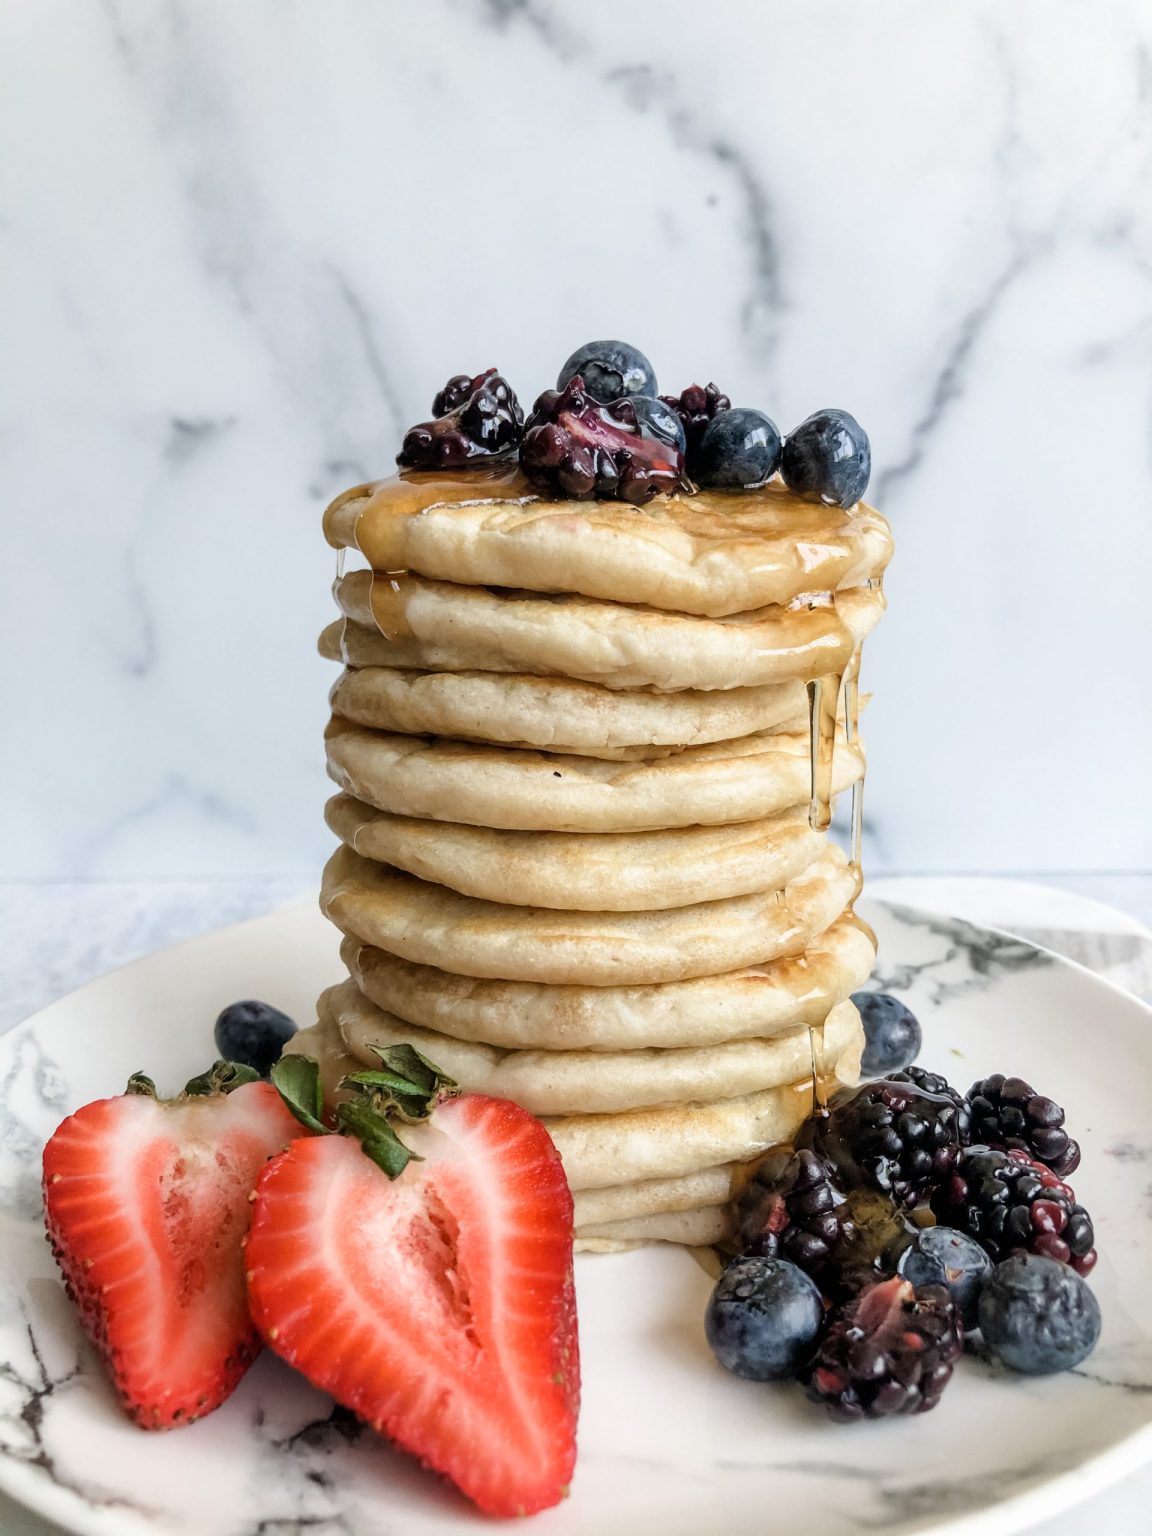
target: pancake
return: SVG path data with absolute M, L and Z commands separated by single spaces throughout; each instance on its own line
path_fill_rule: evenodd
M 500 664 L 499 656 L 477 652 L 467 655 L 458 646 L 428 646 L 414 640 L 390 640 L 373 630 L 341 618 L 329 624 L 322 630 L 318 643 L 318 652 L 323 658 L 355 667 L 386 666 L 407 669 L 438 671 L 464 671 L 480 667 L 489 672 L 515 672 L 523 670 L 522 665 Z
M 624 913 L 579 912 L 511 906 L 463 896 L 340 848 L 329 861 L 322 877 L 321 909 L 341 931 L 421 965 L 445 965 L 464 976 L 565 985 L 613 986 L 661 983 L 726 972 L 802 951 L 843 912 L 858 892 L 859 874 L 838 847 L 829 843 L 819 858 L 782 889 L 660 911 Z
M 716 619 L 592 599 L 571 593 L 551 595 L 455 585 L 406 574 L 383 578 L 361 569 L 338 578 L 333 591 L 340 609 L 357 630 L 361 656 L 346 657 L 354 665 L 425 666 L 434 670 L 552 674 L 597 683 L 614 690 L 644 687 L 709 691 L 776 684 L 840 672 L 884 612 L 885 600 L 880 585 L 806 594 L 789 607 L 771 606 Z M 391 647 L 405 648 L 408 658 L 426 655 L 437 660 L 397 660 Z M 380 643 L 375 652 L 364 651 L 364 638 L 375 635 Z
M 737 495 L 714 492 L 658 496 L 642 508 L 614 500 L 551 501 L 537 494 L 514 466 L 501 464 L 452 474 L 412 472 L 351 490 L 336 499 L 324 513 L 324 533 L 332 546 L 358 548 L 375 571 L 406 571 L 466 585 L 493 585 L 542 592 L 573 592 L 622 603 L 644 604 L 681 613 L 720 616 L 789 601 L 800 593 L 849 587 L 882 572 L 893 547 L 888 526 L 880 514 L 862 502 L 846 510 L 798 498 L 778 482 Z
M 605 759 L 652 758 L 666 752 L 774 729 L 802 730 L 807 728 L 808 706 L 805 686 L 800 681 L 773 686 L 705 692 L 612 691 L 595 684 L 554 677 L 480 672 L 428 672 L 379 667 L 346 669 L 330 691 L 332 714 L 362 726 L 407 734 L 436 735 Z
M 326 732 L 328 772 L 341 789 L 378 808 L 399 815 L 508 829 L 607 833 L 735 823 L 766 818 L 806 802 L 811 789 L 808 733 L 757 733 L 731 741 L 692 748 L 653 762 L 612 763 L 583 757 L 385 733 L 333 719 Z M 839 794 L 864 773 L 864 759 L 857 743 L 847 743 L 841 734 L 833 754 L 831 794 Z
M 698 1048 L 656 1049 L 618 1052 L 506 1050 L 418 1028 L 378 1009 L 349 980 L 322 993 L 317 1006 L 322 1023 L 334 1025 L 347 1053 L 363 1067 L 377 1067 L 380 1059 L 373 1047 L 385 1048 L 407 1042 L 443 1069 L 465 1090 L 513 1100 L 536 1115 L 601 1114 L 661 1105 L 732 1098 L 791 1083 L 809 1074 L 815 1050 L 820 1050 L 830 1067 L 854 1044 L 861 1024 L 851 1002 L 835 1008 L 819 1034 L 797 1027 L 766 1039 L 735 1042 Z
M 710 1205 L 726 1203 L 732 1196 L 741 1166 L 735 1162 L 678 1177 L 651 1180 L 578 1192 L 574 1197 L 574 1223 L 577 1228 L 601 1225 L 606 1222 L 652 1215 L 694 1210 Z
M 726 1241 L 732 1234 L 734 1220 L 731 1208 L 725 1205 L 713 1205 L 689 1211 L 655 1214 L 617 1221 L 577 1226 L 575 1233 L 576 1251 L 612 1252 L 656 1242 L 667 1242 L 689 1247 L 709 1247 Z
M 766 820 L 719 827 L 695 827 L 636 833 L 593 834 L 502 831 L 447 822 L 392 816 L 341 793 L 328 802 L 325 819 L 334 833 L 357 853 L 465 894 L 493 901 L 585 911 L 638 911 L 670 908 L 782 886 L 815 860 L 826 841 L 809 827 L 806 810 L 796 809 Z
M 631 1110 L 619 1113 L 547 1116 L 542 1119 L 561 1155 L 569 1185 L 576 1192 L 679 1178 L 755 1157 L 771 1147 L 792 1140 L 813 1108 L 811 1076 L 795 1083 L 731 1099 Z M 327 1019 L 299 1033 L 285 1046 L 286 1053 L 308 1055 L 320 1061 L 327 1105 L 339 1098 L 337 1075 L 345 1075 L 347 1057 L 333 1020 Z M 825 1081 L 828 1089 L 857 1080 L 863 1040 L 861 1029 Z
M 412 963 L 350 937 L 343 940 L 342 960 L 361 991 L 382 1009 L 412 1023 L 464 1040 L 488 1042 L 508 1048 L 612 1050 L 705 1046 L 731 1040 L 765 1037 L 799 1025 L 816 1024 L 869 978 L 876 954 L 872 932 L 853 915 L 846 915 L 810 941 L 804 953 L 720 975 L 655 986 L 612 987 L 558 986 L 470 978 Z
M 705 1103 L 635 1110 L 616 1114 L 545 1117 L 544 1122 L 561 1155 L 570 1187 L 577 1191 L 690 1174 L 727 1162 L 747 1160 L 778 1144 L 791 1142 L 813 1109 L 811 1079 L 788 1086 L 769 1089 L 754 1095 Z M 837 1067 L 837 1079 L 852 1082 L 858 1073 L 859 1045 Z

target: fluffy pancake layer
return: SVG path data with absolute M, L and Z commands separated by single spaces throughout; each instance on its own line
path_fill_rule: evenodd
M 765 1037 L 799 1025 L 815 1026 L 869 977 L 876 953 L 871 930 L 847 913 L 811 941 L 802 954 L 726 973 L 675 983 L 605 987 L 483 980 L 413 963 L 353 938 L 345 938 L 341 952 L 344 963 L 362 993 L 384 1010 L 408 1022 L 461 1039 L 510 1048 L 607 1051 L 651 1048 L 704 1047 L 729 1041 Z
M 840 849 L 829 843 L 817 860 L 782 889 L 689 906 L 643 912 L 605 913 L 526 908 L 476 900 L 360 857 L 347 848 L 339 849 L 325 868 L 321 891 L 321 910 L 345 933 L 419 964 L 430 965 L 450 955 L 456 973 L 473 977 L 565 985 L 617 986 L 680 981 L 729 971 L 801 952 L 843 912 L 858 890 L 858 875 Z
M 390 865 L 464 894 L 502 903 L 588 911 L 643 911 L 682 906 L 781 887 L 816 860 L 827 843 L 809 827 L 806 810 L 792 809 L 774 818 L 731 825 L 603 835 L 509 831 L 390 815 L 341 793 L 325 807 L 328 825 L 344 844 L 366 858 Z
M 407 1042 L 476 1092 L 513 1100 L 537 1115 L 602 1114 L 632 1109 L 733 1098 L 790 1083 L 811 1074 L 815 1047 L 822 1053 L 816 1069 L 830 1071 L 853 1046 L 860 1023 L 851 1002 L 834 1008 L 816 1037 L 805 1026 L 794 1027 L 765 1039 L 729 1042 L 702 1048 L 653 1048 L 616 1052 L 507 1050 L 414 1027 L 375 1007 L 350 980 L 323 993 L 317 1006 L 321 1022 L 335 1028 L 344 1050 L 362 1066 L 379 1066 L 378 1050 Z
M 478 672 L 428 672 L 380 667 L 347 668 L 330 692 L 333 715 L 366 727 L 407 734 L 432 735 L 604 759 L 643 759 L 765 730 L 806 728 L 807 695 L 803 683 L 703 692 L 618 691 L 556 677 Z
M 328 773 L 341 789 L 377 808 L 395 814 L 513 830 L 587 832 L 649 831 L 700 825 L 721 825 L 768 818 L 807 802 L 811 781 L 808 733 L 763 732 L 642 762 L 614 762 L 482 744 L 386 733 L 335 720 L 327 728 Z M 861 749 L 841 736 L 835 747 L 830 791 L 836 796 L 864 774 Z
M 552 594 L 459 586 L 411 575 L 376 576 L 367 570 L 345 574 L 335 585 L 335 597 L 350 626 L 345 641 L 358 652 L 344 657 L 351 665 L 418 666 L 447 671 L 524 672 L 582 680 L 614 690 L 636 689 L 722 691 L 738 687 L 775 685 L 841 671 L 884 612 L 885 603 L 880 583 L 835 591 L 811 591 L 786 606 L 776 605 L 715 619 L 592 599 L 571 593 Z

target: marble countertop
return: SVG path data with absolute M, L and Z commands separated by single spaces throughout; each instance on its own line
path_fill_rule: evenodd
M 309 899 L 314 887 L 302 879 L 242 881 L 40 883 L 0 885 L 0 928 L 6 939 L 0 959 L 0 1031 L 85 981 L 147 953 L 202 932 L 262 914 L 288 902 Z M 1011 880 L 966 876 L 902 876 L 869 882 L 869 895 L 944 912 L 1012 931 L 1074 959 L 1135 993 L 1152 996 L 1152 875 L 1097 875 L 1038 876 Z M 1151 1466 L 1084 1505 L 1035 1529 L 1037 1536 L 1066 1536 L 1090 1527 L 1097 1536 L 1124 1536 L 1143 1525 L 1152 1494 Z M 7 1536 L 58 1536 L 58 1529 L 0 1495 L 0 1530 Z

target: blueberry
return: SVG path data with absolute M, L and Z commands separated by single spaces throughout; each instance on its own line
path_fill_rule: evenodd
M 657 394 L 656 375 L 648 359 L 636 348 L 620 340 L 601 340 L 587 343 L 571 355 L 560 370 L 556 387 L 560 390 L 577 374 L 582 376 L 587 393 L 602 403 L 609 403 L 622 397 L 639 395 L 653 397 Z
M 880 1078 L 897 1071 L 902 1071 L 916 1059 L 922 1046 L 922 1032 L 917 1019 L 907 1007 L 894 996 L 880 992 L 856 992 L 851 999 L 860 1013 L 865 1035 L 865 1046 L 861 1062 L 861 1074 L 867 1078 Z
M 280 1058 L 283 1048 L 298 1030 L 294 1021 L 281 1011 L 262 1001 L 245 1000 L 230 1004 L 219 1015 L 215 1025 L 214 1038 L 217 1051 L 222 1059 L 242 1063 L 267 1076 L 272 1065 Z
M 1026 1253 L 1012 1256 L 996 1266 L 980 1297 L 979 1322 L 986 1346 L 1007 1366 L 1026 1375 L 1045 1375 L 1069 1369 L 1081 1362 L 1093 1349 L 1100 1333 L 1101 1321 L 1098 1301 L 1080 1276 L 1067 1265 L 1050 1258 Z
M 933 1226 L 920 1231 L 915 1241 L 901 1257 L 899 1272 L 915 1286 L 940 1285 L 948 1289 L 966 1330 L 974 1330 L 978 1325 L 978 1309 L 981 1292 L 993 1268 L 992 1260 L 983 1248 L 966 1234 L 944 1226 Z
M 735 408 L 716 414 L 704 433 L 695 460 L 695 478 L 702 487 L 725 489 L 747 489 L 762 485 L 774 474 L 780 463 L 781 441 L 778 429 L 764 413 L 757 410 Z
M 782 476 L 789 489 L 800 495 L 816 497 L 848 508 L 863 495 L 870 477 L 871 453 L 868 436 L 853 417 L 845 411 L 830 409 L 814 413 L 792 432 L 784 445 L 781 463 Z
M 807 1361 L 823 1322 L 824 1310 L 820 1292 L 812 1279 L 791 1262 L 757 1256 L 738 1258 L 728 1265 L 712 1293 L 704 1319 L 707 1341 L 721 1364 L 736 1375 L 753 1380 L 781 1380 L 793 1377 Z
M 630 409 L 643 435 L 662 441 L 676 448 L 682 455 L 686 447 L 686 431 L 678 413 L 657 398 L 641 395 L 635 395 L 617 402 L 609 413 L 623 420 L 628 418 Z

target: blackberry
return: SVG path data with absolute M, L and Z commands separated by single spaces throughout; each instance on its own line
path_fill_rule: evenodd
M 914 1205 L 950 1176 L 967 1135 L 967 1105 L 943 1079 L 915 1067 L 868 1084 L 839 1097 L 825 1114 L 809 1121 L 806 1136 L 815 1151 L 834 1165 L 850 1184 L 861 1184 L 907 1206 Z
M 958 1132 L 961 1145 L 967 1145 L 971 1139 L 971 1117 L 967 1098 L 962 1095 L 942 1076 L 917 1065 L 912 1064 L 900 1072 L 889 1074 L 887 1080 L 908 1081 L 925 1094 L 949 1100 L 956 1107 Z
M 995 1074 L 972 1085 L 967 1095 L 972 1117 L 972 1137 L 979 1143 L 1023 1151 L 1034 1160 L 1044 1164 L 1062 1179 L 1079 1167 L 1081 1148 L 1064 1129 L 1065 1111 L 1051 1099 L 1036 1093 L 1030 1085 L 1020 1078 Z
M 935 1285 L 916 1286 L 898 1277 L 874 1284 L 832 1314 L 814 1360 L 804 1377 L 810 1399 L 825 1406 L 835 1420 L 846 1421 L 925 1412 L 934 1408 L 950 1378 L 962 1345 L 962 1328 L 947 1288 Z
M 586 390 L 579 374 L 558 391 L 546 391 L 537 400 L 526 427 L 520 450 L 520 466 L 535 485 L 579 500 L 599 496 L 642 504 L 659 492 L 674 492 L 683 485 L 684 459 L 680 447 L 655 429 L 648 409 L 638 410 L 627 397 L 602 406 Z
M 693 474 L 696 457 L 702 437 L 716 414 L 731 409 L 730 398 L 721 392 L 713 382 L 705 386 L 691 385 L 678 396 L 660 396 L 661 400 L 679 415 L 686 437 L 686 461 L 689 474 Z
M 475 386 L 472 376 L 461 374 L 451 377 L 444 387 L 434 397 L 432 408 L 433 417 L 439 418 L 453 412 L 465 403 Z
M 815 1278 L 821 1278 L 844 1236 L 846 1214 L 844 1193 L 836 1184 L 833 1169 L 812 1151 L 780 1148 L 768 1154 L 738 1198 L 736 1207 L 740 1251 L 746 1254 L 789 1261 Z
M 507 381 L 493 368 L 471 379 L 463 375 L 454 376 L 435 397 L 433 404 L 434 420 L 414 426 L 406 434 L 396 463 L 405 468 L 454 469 L 510 450 L 519 443 L 523 430 L 523 410 Z
M 905 1250 L 915 1241 L 916 1231 L 890 1198 L 868 1189 L 842 1190 L 836 1170 L 810 1149 L 795 1151 L 785 1146 L 767 1154 L 737 1200 L 738 1246 L 742 1254 L 787 1260 L 817 1280 L 826 1296 L 849 1297 L 882 1277 L 895 1274 Z
M 1047 1167 L 1030 1159 L 1024 1152 L 977 1145 L 963 1150 L 951 1176 L 934 1194 L 931 1205 L 939 1221 L 975 1238 L 996 1262 L 1018 1253 L 1034 1253 L 1068 1264 L 1080 1275 L 1088 1274 L 1097 1260 L 1093 1223 L 1087 1211 L 1076 1200 L 1074 1192 Z

